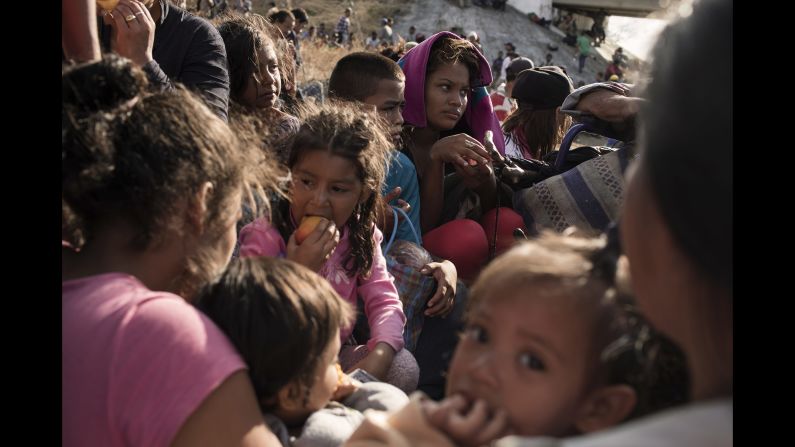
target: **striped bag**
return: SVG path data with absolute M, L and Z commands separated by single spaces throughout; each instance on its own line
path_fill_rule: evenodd
M 569 170 L 542 181 L 528 188 L 516 191 L 513 198 L 514 210 L 521 215 L 530 234 L 537 234 L 542 229 L 551 229 L 562 233 L 568 226 L 575 226 L 586 233 L 597 234 L 604 231 L 611 222 L 616 220 L 624 197 L 624 173 L 629 161 L 629 148 L 622 148 L 615 151 L 584 162 Z M 578 125 L 572 127 L 561 146 L 561 153 L 565 155 L 576 134 L 586 129 Z

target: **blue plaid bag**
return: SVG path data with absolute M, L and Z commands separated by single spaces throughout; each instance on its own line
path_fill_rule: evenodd
M 385 255 L 387 270 L 392 276 L 401 301 L 406 319 L 403 335 L 405 347 L 409 352 L 413 352 L 416 347 L 424 321 L 424 312 L 427 302 L 436 290 L 436 280 L 431 276 L 427 276 L 420 273 L 421 266 L 432 261 L 430 254 L 423 248 L 415 243 L 403 240 L 393 241 Z
M 629 162 L 629 147 L 624 147 L 607 154 L 596 157 L 581 163 L 569 170 L 539 182 L 530 187 L 515 192 L 513 199 L 514 210 L 522 216 L 526 227 L 531 234 L 537 234 L 542 229 L 551 229 L 562 233 L 568 226 L 575 226 L 586 233 L 597 234 L 604 231 L 611 222 L 616 220 L 624 197 L 624 173 Z M 585 125 L 579 124 L 571 127 L 561 146 L 558 164 L 563 160 L 576 134 L 589 129 Z

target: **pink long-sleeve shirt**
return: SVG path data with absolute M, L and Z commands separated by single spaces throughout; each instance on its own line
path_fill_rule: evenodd
M 343 228 L 339 243 L 332 254 L 318 273 L 329 282 L 337 293 L 356 308 L 358 295 L 363 299 L 371 337 L 366 347 L 372 351 L 377 343 L 384 342 L 390 345 L 396 352 L 401 350 L 404 345 L 402 334 L 406 319 L 393 279 L 387 270 L 386 261 L 381 251 L 380 245 L 383 235 L 375 226 L 373 236 L 375 240 L 373 262 L 370 275 L 366 278 L 361 275 L 350 277 L 343 266 L 344 257 L 350 249 L 349 233 L 347 227 Z M 286 243 L 278 231 L 267 218 L 259 218 L 242 228 L 239 235 L 240 257 L 260 256 L 286 257 Z M 344 343 L 351 334 L 353 327 L 341 328 L 341 338 Z

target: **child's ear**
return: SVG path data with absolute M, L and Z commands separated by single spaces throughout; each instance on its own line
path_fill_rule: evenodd
M 582 433 L 589 433 L 616 425 L 626 419 L 633 411 L 637 402 L 637 395 L 633 387 L 623 384 L 599 387 L 589 396 L 581 408 L 580 414 L 575 423 L 575 427 Z
M 189 202 L 187 212 L 187 220 L 190 226 L 196 230 L 196 234 L 202 234 L 204 230 L 204 223 L 208 208 L 207 204 L 211 197 L 214 189 L 212 182 L 206 182 L 200 186 L 199 190 Z
M 303 407 L 303 388 L 296 379 L 291 381 L 291 382 L 283 386 L 278 392 L 276 396 L 278 408 L 283 411 L 292 412 L 299 410 Z

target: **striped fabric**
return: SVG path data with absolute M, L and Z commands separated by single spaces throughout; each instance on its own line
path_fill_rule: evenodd
M 549 178 L 530 187 L 516 192 L 513 201 L 514 209 L 522 215 L 527 229 L 532 233 L 537 233 L 542 229 L 551 229 L 562 233 L 568 226 L 574 226 L 588 233 L 596 234 L 605 230 L 609 223 L 617 219 L 624 195 L 624 172 L 628 163 L 627 149 L 620 149 L 614 152 L 591 159 L 559 175 Z

